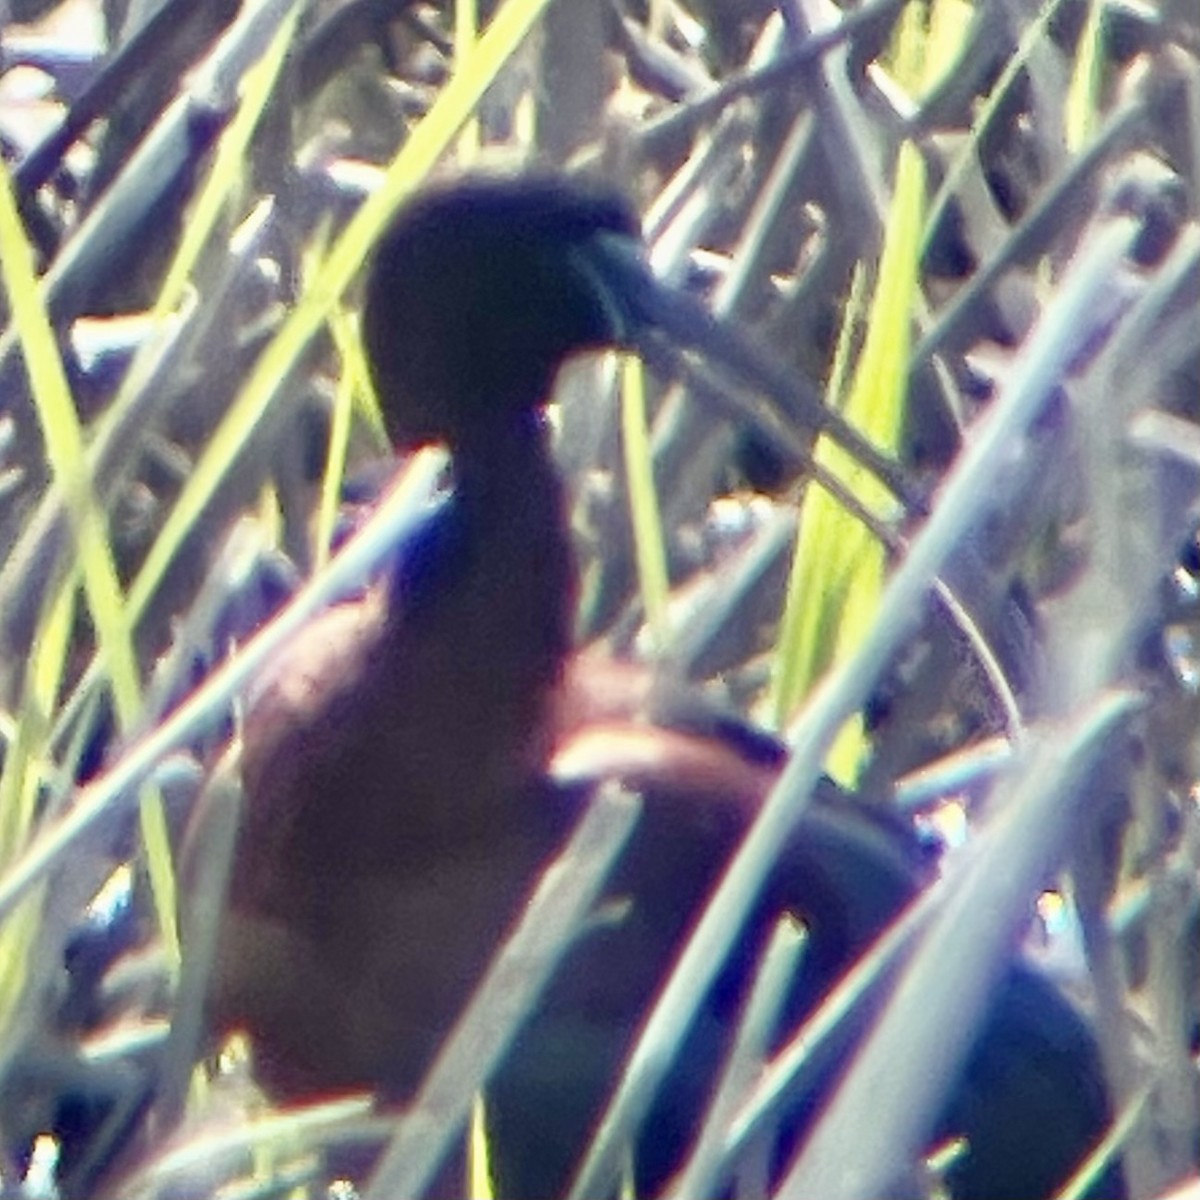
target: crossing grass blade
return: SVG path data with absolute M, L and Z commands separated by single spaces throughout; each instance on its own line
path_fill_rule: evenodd
M 805 494 L 774 671 L 773 706 L 775 720 L 781 726 L 832 663 L 843 657 L 858 641 L 874 617 L 883 585 L 885 548 L 866 527 L 822 489 L 810 487 Z M 867 332 L 845 408 L 845 415 L 884 452 L 896 452 L 904 417 L 913 310 L 918 288 L 917 268 L 924 207 L 924 169 L 916 149 L 906 142 L 900 149 L 894 193 L 874 293 L 867 318 Z M 841 449 L 825 439 L 819 445 L 814 458 L 836 475 L 870 511 L 880 512 L 888 498 L 876 480 Z M 826 766 L 836 778 L 852 783 L 866 745 L 858 718 L 841 733 Z

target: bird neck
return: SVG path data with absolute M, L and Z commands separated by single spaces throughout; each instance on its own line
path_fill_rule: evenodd
M 395 637 L 387 637 L 380 675 L 406 679 L 430 728 L 456 729 L 461 745 L 472 748 L 460 782 L 443 763 L 432 769 L 446 793 L 445 816 L 471 825 L 466 809 L 503 805 L 508 790 L 524 785 L 542 769 L 550 751 L 550 707 L 571 646 L 576 594 L 575 569 L 564 509 L 563 490 L 542 429 L 512 426 L 456 449 L 453 461 L 454 495 L 446 513 L 411 552 L 395 578 L 389 621 L 395 621 Z M 414 723 L 410 705 L 404 720 Z
M 575 564 L 570 539 L 563 486 L 549 448 L 545 429 L 531 420 L 510 423 L 480 442 L 458 448 L 454 460 L 456 503 L 466 534 L 466 550 L 478 602 L 496 610 L 497 622 L 503 622 L 504 636 L 517 641 L 512 650 L 538 665 L 538 684 L 556 682 L 569 651 L 576 596 Z M 491 655 L 505 654 L 501 644 L 492 644 Z

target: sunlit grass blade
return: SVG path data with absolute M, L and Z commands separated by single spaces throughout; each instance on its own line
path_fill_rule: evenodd
M 478 6 L 474 0 L 454 0 L 454 23 L 455 73 L 465 73 L 474 69 L 473 57 L 478 36 L 479 20 Z M 478 157 L 481 144 L 481 132 L 477 119 L 471 117 L 465 123 L 458 139 L 457 150 L 463 165 L 469 167 Z
M 1099 0 L 1090 0 L 1086 22 L 1080 36 L 1067 95 L 1065 118 L 1065 136 L 1068 150 L 1073 153 L 1082 150 L 1094 135 L 1098 122 L 1104 43 L 1104 4 Z
M 43 780 L 38 766 L 45 755 L 52 714 L 62 682 L 75 611 L 76 587 L 67 585 L 46 606 L 30 656 L 12 740 L 5 747 L 3 769 L 0 773 L 0 862 L 10 863 L 23 846 L 35 819 L 37 802 Z M 30 953 L 34 953 L 41 920 L 42 893 L 34 891 L 0 927 L 0 961 L 6 965 L 0 973 L 0 1030 L 9 1030 L 24 990 Z
M 78 553 L 80 572 L 89 612 L 95 627 L 100 658 L 107 664 L 118 723 L 123 730 L 135 727 L 140 710 L 141 688 L 129 619 L 117 572 L 103 508 L 94 493 L 85 448 L 85 440 L 39 283 L 34 273 L 32 249 L 26 239 L 7 170 L 0 166 L 0 266 L 10 301 L 14 325 L 21 344 L 50 468 L 64 495 Z M 141 828 L 159 923 L 171 958 L 177 962 L 178 952 L 173 869 L 161 799 L 150 787 L 140 797 Z
M 895 80 L 905 89 L 914 102 L 924 99 L 953 71 L 968 40 L 968 32 L 975 7 L 969 0 L 925 0 L 906 5 L 894 30 L 891 47 L 882 60 Z
M 773 691 L 774 720 L 781 726 L 823 673 L 852 647 L 873 619 L 883 582 L 885 549 L 875 536 L 822 489 L 810 487 L 804 497 L 786 612 L 777 653 Z M 916 148 L 907 143 L 900 148 L 894 193 L 875 290 L 868 317 L 868 329 L 844 414 L 883 451 L 895 454 L 903 422 L 913 308 L 917 296 L 920 237 L 924 207 L 924 168 Z M 817 447 L 815 459 L 836 474 L 870 510 L 878 511 L 888 497 L 876 480 L 840 448 L 825 438 Z M 851 725 L 836 744 L 828 765 L 835 776 L 852 781 L 863 749 L 862 730 Z
M 644 611 L 655 648 L 660 649 L 666 644 L 667 624 L 668 573 L 661 518 L 653 474 L 653 463 L 647 421 L 644 372 L 641 361 L 635 355 L 623 356 L 621 367 L 621 406 L 623 445 L 639 583 Z
M 811 523 L 803 559 L 800 550 L 802 525 L 798 525 L 793 564 L 789 577 L 779 638 L 773 668 L 769 721 L 776 729 L 784 724 L 790 712 L 821 674 L 825 649 L 833 636 L 827 624 L 835 614 L 832 605 L 816 603 L 808 591 L 809 581 L 801 563 L 822 561 L 824 556 L 817 544 L 818 539 L 837 534 L 837 525 L 819 520 Z M 843 320 L 833 360 L 828 390 L 829 402 L 836 405 L 843 397 L 845 377 L 848 373 L 854 332 L 862 319 L 864 272 L 860 264 L 854 273 L 849 294 L 843 309 Z M 819 512 L 837 513 L 836 505 L 827 502 Z M 811 506 L 802 505 L 802 518 Z
M 469 1144 L 467 1173 L 468 1194 L 481 1200 L 493 1200 L 496 1194 L 491 1168 L 485 1101 L 482 1096 L 477 1095 L 472 1105 L 468 1137 Z
M 128 633 L 120 587 L 103 513 L 93 496 L 84 451 L 84 437 L 33 264 L 33 254 L 22 225 L 7 169 L 0 163 L 0 267 L 24 357 L 50 468 L 65 491 L 78 551 L 80 569 L 89 610 L 96 625 L 99 642 L 112 678 L 118 708 L 128 716 L 139 691 L 137 668 Z

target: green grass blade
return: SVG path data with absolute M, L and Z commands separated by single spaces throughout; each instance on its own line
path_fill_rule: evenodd
M 783 724 L 825 671 L 855 644 L 874 617 L 882 588 L 886 550 L 873 534 L 823 490 L 813 487 L 805 494 L 785 616 L 775 663 L 773 709 L 777 724 Z M 924 165 L 914 145 L 901 146 L 895 187 L 865 341 L 844 414 L 883 451 L 895 454 L 903 421 L 913 308 L 918 296 L 918 267 L 925 194 Z M 869 510 L 878 511 L 888 497 L 873 476 L 827 439 L 821 440 L 815 458 L 840 478 Z M 861 729 L 852 725 L 835 746 L 828 765 L 835 775 L 848 780 L 853 777 L 864 746 Z
M 13 323 L 22 346 L 49 466 L 63 488 L 74 531 L 85 592 L 102 654 L 109 668 L 119 713 L 132 720 L 140 687 L 118 578 L 102 510 L 93 495 L 84 450 L 84 437 L 34 267 L 33 252 L 24 233 L 7 167 L 0 163 L 0 271 L 10 301 Z
M 74 534 L 87 606 L 96 630 L 99 656 L 108 668 L 119 727 L 126 730 L 135 726 L 140 712 L 141 688 L 129 619 L 110 544 L 104 511 L 93 491 L 83 433 L 44 300 L 43 290 L 33 271 L 33 252 L 26 239 L 7 170 L 0 164 L 0 269 L 10 300 L 14 326 L 23 349 L 35 407 L 43 435 L 48 464 L 63 493 Z M 141 794 L 141 826 L 157 913 L 169 954 L 177 961 L 174 876 L 161 798 L 150 788 Z
M 456 74 L 470 72 L 473 68 L 473 58 L 479 30 L 479 14 L 476 0 L 454 0 L 454 69 Z M 481 133 L 478 121 L 472 117 L 466 121 L 459 137 L 457 147 L 459 157 L 465 167 L 471 166 L 478 157 L 481 146 Z
M 34 822 L 43 777 L 38 767 L 46 753 L 52 713 L 61 687 L 75 611 L 76 588 L 73 583 L 63 587 L 45 608 L 31 653 L 12 739 L 6 744 L 0 782 L 0 862 L 11 863 L 25 843 Z M 0 928 L 0 1026 L 0 1030 L 9 1030 L 24 990 L 30 953 L 34 953 L 41 922 L 42 894 L 41 889 L 31 892 Z
M 468 1136 L 469 1150 L 467 1172 L 468 1195 L 479 1200 L 494 1200 L 496 1194 L 491 1168 L 485 1099 L 477 1094 L 472 1104 Z
M 644 371 L 640 358 L 630 355 L 622 358 L 621 406 L 623 445 L 638 576 L 643 606 L 656 651 L 662 649 L 667 641 L 667 603 L 669 583 L 661 517 L 653 475 L 653 463 L 647 422 Z
M 1090 0 L 1086 23 L 1081 34 L 1067 95 L 1065 118 L 1065 133 L 1068 152 L 1077 153 L 1090 142 L 1098 125 L 1099 105 L 1103 60 L 1104 27 L 1103 16 L 1105 5 L 1099 0 Z

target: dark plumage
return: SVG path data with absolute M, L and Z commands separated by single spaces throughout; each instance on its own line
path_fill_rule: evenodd
M 211 1010 L 215 1027 L 251 1030 L 262 1082 L 281 1099 L 366 1086 L 398 1101 L 410 1097 L 534 882 L 577 818 L 580 790 L 550 781 L 546 764 L 587 756 L 646 792 L 645 814 L 611 881 L 611 895 L 631 898 L 625 916 L 587 933 L 573 949 L 493 1084 L 490 1098 L 500 1195 L 535 1200 L 561 1191 L 661 979 L 785 754 L 765 737 L 731 737 L 652 722 L 639 710 L 645 683 L 636 669 L 570 655 L 576 583 L 563 501 L 540 412 L 562 360 L 573 352 L 622 343 L 627 309 L 594 268 L 599 243 L 636 237 L 636 222 L 624 207 L 557 182 L 470 182 L 416 200 L 378 247 L 369 273 L 363 330 L 390 433 L 399 447 L 443 439 L 452 450 L 454 502 L 403 554 L 386 587 L 317 621 L 261 684 L 247 711 L 243 773 L 248 810 L 235 861 Z M 797 829 L 766 888 L 744 946 L 719 979 L 635 1150 L 641 1195 L 664 1182 L 686 1148 L 744 993 L 747 971 L 779 912 L 792 910 L 812 924 L 812 940 L 786 1010 L 789 1024 L 805 1013 L 926 880 L 930 866 L 909 838 L 828 790 Z M 965 1084 L 949 1106 L 946 1129 L 969 1128 L 977 1151 L 958 1177 L 964 1197 L 1046 1196 L 1083 1153 L 1105 1119 L 1094 1048 L 1081 1023 L 1045 982 L 1015 967 L 971 1070 L 989 1079 Z M 814 1109 L 819 1087 L 791 1105 L 783 1140 L 793 1144 Z M 1028 1131 L 1020 1153 L 1007 1153 L 1012 1128 Z M 1064 1077 L 1076 1093 L 1054 1096 Z
M 517 800 L 549 755 L 550 701 L 570 649 L 575 583 L 561 494 L 539 409 L 567 352 L 614 343 L 620 332 L 579 255 L 599 232 L 632 237 L 633 219 L 620 208 L 545 184 L 521 188 L 488 183 L 422 198 L 405 213 L 377 250 L 367 286 L 363 334 L 391 435 L 400 446 L 445 439 L 453 449 L 454 499 L 447 512 L 409 547 L 388 586 L 363 604 L 336 609 L 315 624 L 263 683 L 247 712 L 243 766 L 248 816 L 235 863 L 217 1003 L 220 1018 L 245 1021 L 258 1035 L 263 1077 L 285 1093 L 376 1083 L 401 1096 L 413 1089 L 541 865 L 557 846 L 564 826 L 535 809 L 527 821 Z

